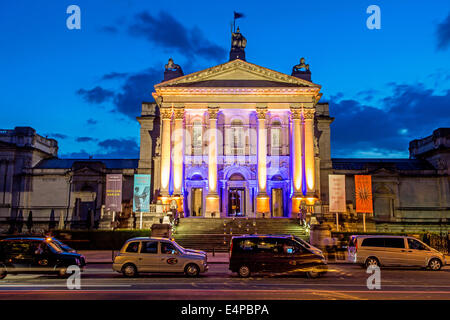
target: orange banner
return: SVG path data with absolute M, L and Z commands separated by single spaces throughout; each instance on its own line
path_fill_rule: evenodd
M 355 187 L 356 209 L 356 213 L 373 213 L 372 185 L 371 179 L 371 175 L 355 175 Z

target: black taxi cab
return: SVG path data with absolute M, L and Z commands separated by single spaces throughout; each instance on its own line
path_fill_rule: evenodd
M 291 274 L 294 273 L 304 273 L 310 278 L 316 278 L 326 273 L 328 268 L 325 258 L 321 252 L 307 247 L 293 236 L 289 235 L 245 235 L 243 236 L 236 236 L 231 239 L 230 250 L 230 259 L 229 268 L 232 272 L 236 272 L 240 277 L 249 277 L 251 273 L 258 273 L 262 272 Z
M 33 273 L 46 274 L 56 274 L 61 277 L 68 277 L 67 268 L 73 265 L 78 266 L 81 270 L 87 264 L 84 256 L 80 254 L 71 252 L 67 252 L 62 249 L 57 242 L 51 238 L 29 237 L 16 237 L 14 238 L 7 238 L 0 241 L 0 279 L 5 278 L 9 274 Z

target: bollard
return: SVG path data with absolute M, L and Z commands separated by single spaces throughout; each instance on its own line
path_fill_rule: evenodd
M 215 248 L 213 248 L 212 255 L 214 258 L 215 254 Z

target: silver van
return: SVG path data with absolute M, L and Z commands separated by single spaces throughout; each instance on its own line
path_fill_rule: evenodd
M 191 278 L 208 271 L 207 256 L 206 252 L 195 250 L 185 249 L 172 240 L 165 238 L 158 238 L 140 237 L 127 240 L 116 257 L 113 262 L 113 270 L 122 274 L 127 277 L 134 277 L 141 273 L 184 273 Z
M 370 265 L 385 266 L 403 266 L 428 268 L 435 271 L 439 270 L 447 263 L 444 254 L 432 248 L 415 238 L 406 236 L 354 235 L 350 237 L 348 249 L 348 261 L 360 264 L 366 267 Z

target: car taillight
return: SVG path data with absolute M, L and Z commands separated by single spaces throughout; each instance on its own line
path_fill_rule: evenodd
M 231 240 L 230 247 L 229 256 L 231 257 L 233 245 L 233 243 Z

